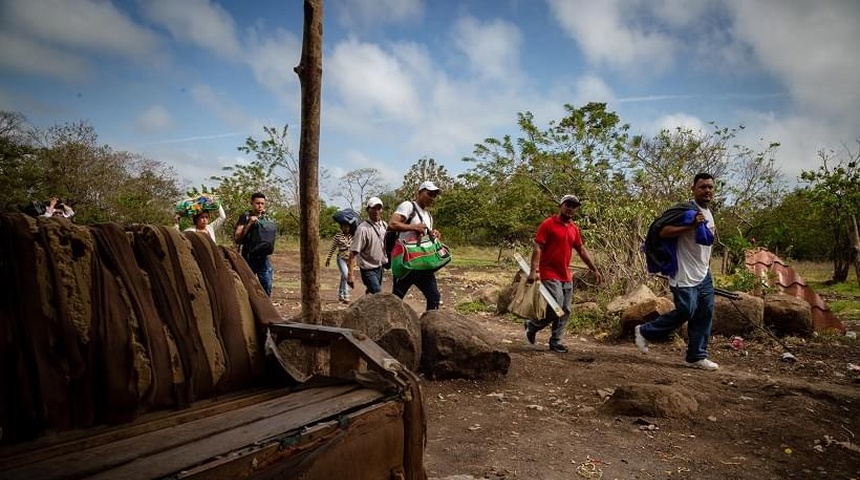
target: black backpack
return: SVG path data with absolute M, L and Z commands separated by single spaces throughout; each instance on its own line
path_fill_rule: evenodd
M 386 230 L 384 238 L 384 249 L 386 256 L 386 262 L 382 267 L 389 270 L 391 266 L 391 253 L 395 245 L 400 232 L 389 229 Z M 412 203 L 412 212 L 405 221 L 404 223 L 408 224 L 412 221 L 417 211 L 417 207 L 413 201 Z
M 260 216 L 255 224 L 248 233 L 243 244 L 243 256 L 247 258 L 256 257 L 262 257 L 270 255 L 274 252 L 274 247 L 277 234 L 277 224 L 267 216 Z

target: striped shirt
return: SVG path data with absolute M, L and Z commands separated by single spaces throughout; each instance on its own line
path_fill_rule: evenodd
M 352 235 L 339 232 L 333 237 L 331 247 L 328 253 L 326 261 L 329 261 L 336 250 L 339 257 L 347 261 L 349 257 L 349 251 L 352 241 Z

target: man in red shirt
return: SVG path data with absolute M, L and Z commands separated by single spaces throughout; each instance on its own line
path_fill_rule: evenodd
M 549 342 L 550 350 L 559 353 L 565 353 L 569 350 L 561 341 L 569 319 L 572 293 L 572 279 L 569 267 L 574 248 L 585 264 L 595 275 L 597 283 L 602 283 L 602 275 L 594 264 L 588 251 L 583 244 L 579 229 L 571 218 L 582 203 L 575 195 L 569 194 L 563 196 L 559 202 L 559 213 L 544 220 L 538 228 L 534 241 L 534 249 L 531 259 L 531 272 L 526 282 L 531 283 L 539 279 L 563 309 L 563 315 L 559 318 L 552 309 L 548 308 L 545 317 L 540 320 L 525 320 L 524 327 L 528 343 L 534 344 L 536 333 L 552 323 L 552 330 Z

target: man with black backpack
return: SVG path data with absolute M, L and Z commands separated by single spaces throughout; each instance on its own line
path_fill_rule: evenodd
M 415 201 L 405 201 L 400 204 L 390 218 L 388 229 L 399 234 L 400 239 L 407 241 L 414 240 L 424 235 L 429 235 L 435 238 L 441 238 L 441 233 L 433 228 L 433 219 L 427 209 L 434 204 L 440 190 L 432 181 L 425 181 L 419 187 L 418 194 Z M 401 278 L 394 277 L 393 294 L 403 299 L 410 287 L 414 285 L 424 294 L 426 301 L 426 310 L 434 310 L 439 308 L 441 299 L 434 271 L 414 271 Z M 390 250 L 387 254 L 390 260 Z
M 268 296 L 271 296 L 273 271 L 269 257 L 274 251 L 274 246 L 277 233 L 277 224 L 267 216 L 265 211 L 266 201 L 265 195 L 259 191 L 251 195 L 251 209 L 241 215 L 236 224 L 234 240 L 240 247 L 241 254 L 251 269 L 257 276 L 261 285 Z

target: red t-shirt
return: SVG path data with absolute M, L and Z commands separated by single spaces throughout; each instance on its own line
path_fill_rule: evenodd
M 571 282 L 571 276 L 569 267 L 573 248 L 579 249 L 582 245 L 582 241 L 579 229 L 571 220 L 564 224 L 556 213 L 541 223 L 537 230 L 535 240 L 542 248 L 539 264 L 539 273 L 541 281 L 555 280 L 563 282 Z

